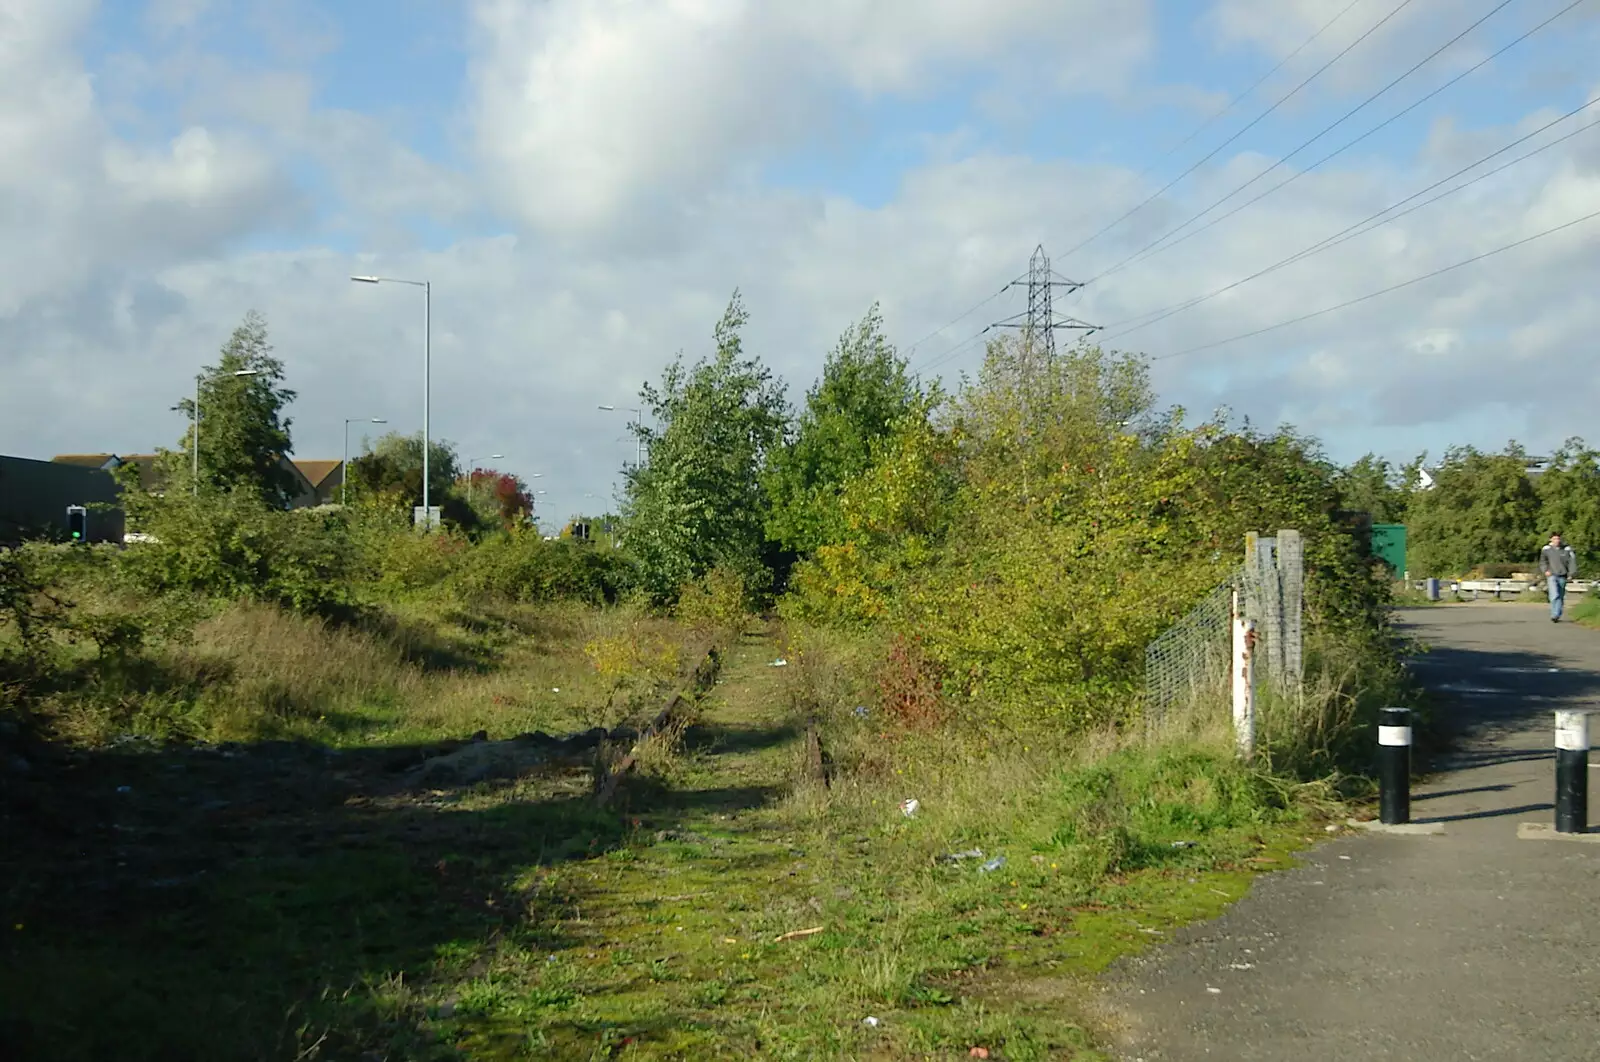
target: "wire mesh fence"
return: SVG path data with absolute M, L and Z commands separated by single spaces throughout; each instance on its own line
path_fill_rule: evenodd
M 1145 664 L 1145 724 L 1158 724 L 1175 710 L 1214 704 L 1221 711 L 1231 700 L 1230 672 L 1233 650 L 1233 613 L 1236 596 L 1245 619 L 1255 625 L 1255 675 L 1281 692 L 1298 690 L 1303 679 L 1303 543 L 1298 531 L 1282 530 L 1274 538 L 1251 534 L 1246 541 L 1245 562 L 1206 596 L 1192 610 L 1147 646 Z
M 1145 723 L 1155 724 L 1173 710 L 1228 697 L 1229 669 L 1232 650 L 1232 617 L 1234 592 L 1244 580 L 1243 567 L 1204 597 L 1191 611 L 1147 646 L 1145 660 Z

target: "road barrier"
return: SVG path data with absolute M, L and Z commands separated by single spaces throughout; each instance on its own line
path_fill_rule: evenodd
M 1380 822 L 1385 825 L 1399 825 L 1409 822 L 1410 808 L 1411 746 L 1412 742 L 1411 710 L 1403 707 L 1386 707 L 1379 710 L 1378 741 L 1378 760 L 1380 791 Z
M 1589 731 L 1587 711 L 1559 710 L 1555 714 L 1556 777 L 1555 828 L 1559 834 L 1587 833 L 1588 816 L 1587 809 Z

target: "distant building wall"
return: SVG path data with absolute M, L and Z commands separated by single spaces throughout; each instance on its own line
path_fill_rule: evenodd
M 74 465 L 0 455 L 0 542 L 15 542 L 30 539 L 62 539 L 67 534 L 66 509 L 74 504 L 88 508 L 87 521 L 89 542 L 122 542 L 124 523 L 117 483 L 109 472 Z

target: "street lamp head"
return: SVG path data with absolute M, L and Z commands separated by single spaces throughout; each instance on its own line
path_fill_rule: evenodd
M 380 278 L 376 276 L 353 275 L 349 278 L 353 281 L 358 282 L 375 284 L 379 282 Z
M 253 376 L 259 374 L 259 370 L 237 370 L 231 374 L 236 377 Z
M 386 419 L 382 418 L 372 418 L 370 422 L 376 424 L 384 424 L 388 423 Z
M 604 411 L 615 411 L 616 407 L 613 405 L 607 405 L 603 404 L 598 406 L 597 408 Z

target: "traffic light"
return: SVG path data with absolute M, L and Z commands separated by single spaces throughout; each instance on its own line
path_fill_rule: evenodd
M 85 507 L 76 505 L 67 506 L 67 525 L 70 538 L 75 543 L 85 542 L 87 531 L 87 513 Z

